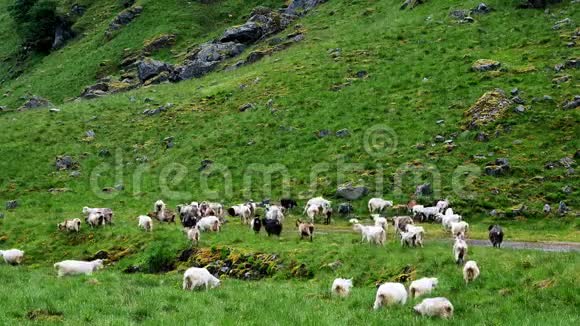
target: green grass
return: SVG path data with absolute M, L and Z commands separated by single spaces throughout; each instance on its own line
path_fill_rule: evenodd
M 438 198 L 449 198 L 455 211 L 471 224 L 471 238 L 485 239 L 489 223 L 500 223 L 506 231 L 506 240 L 531 241 L 580 241 L 578 173 L 567 175 L 564 168 L 545 170 L 544 163 L 573 155 L 580 146 L 579 110 L 562 111 L 559 104 L 577 94 L 578 70 L 565 70 L 572 80 L 555 88 L 553 66 L 575 55 L 575 49 L 564 46 L 574 26 L 552 31 L 554 21 L 567 17 L 578 23 L 580 14 L 568 0 L 550 9 L 553 16 L 542 11 L 514 9 L 516 1 L 488 1 L 496 11 L 476 18 L 475 24 L 458 24 L 448 18 L 449 10 L 474 7 L 479 1 L 431 1 L 411 11 L 398 11 L 399 1 L 329 1 L 299 21 L 306 40 L 252 65 L 230 72 L 219 71 L 196 80 L 144 88 L 91 101 L 69 101 L 95 80 L 101 61 L 119 62 L 124 48 L 140 49 L 146 40 L 163 33 L 177 33 L 177 45 L 156 55 L 160 59 L 176 62 L 189 47 L 219 35 L 225 27 L 241 23 L 256 4 L 278 7 L 283 1 L 221 1 L 211 5 L 170 1 L 140 1 L 145 7 L 143 14 L 107 43 L 102 34 L 120 9 L 116 2 L 96 1 L 76 24 L 85 34 L 51 56 L 27 60 L 23 76 L 0 83 L 0 105 L 17 108 L 26 92 L 47 97 L 62 110 L 54 115 L 45 110 L 0 113 L 0 203 L 16 199 L 20 205 L 0 219 L 0 248 L 19 247 L 27 252 L 26 264 L 16 268 L 0 265 L 1 324 L 29 323 L 27 312 L 39 309 L 62 315 L 64 323 L 153 324 L 191 320 L 213 324 L 255 323 L 358 324 L 438 322 L 416 318 L 409 306 L 372 313 L 375 281 L 390 279 L 407 264 L 417 267 L 417 276 L 439 276 L 442 285 L 434 295 L 447 296 L 456 306 L 455 324 L 577 324 L 578 253 L 563 254 L 471 248 L 471 254 L 482 266 L 482 278 L 465 289 L 458 268 L 451 263 L 451 246 L 434 240 L 422 250 L 401 249 L 392 239 L 386 249 L 357 244 L 358 236 L 343 232 L 320 234 L 313 244 L 298 241 L 290 218 L 282 240 L 259 238 L 232 222 L 221 235 L 204 235 L 201 247 L 227 246 L 242 250 L 278 253 L 286 264 L 293 260 L 303 262 L 315 272 L 313 280 L 289 280 L 284 272 L 256 283 L 225 279 L 222 288 L 206 293 L 183 293 L 179 289 L 182 270 L 161 275 L 125 275 L 120 272 L 129 265 L 145 263 L 152 248 L 169 242 L 172 253 L 189 246 L 177 226 L 158 226 L 152 235 L 138 231 L 136 217 L 149 211 L 154 201 L 161 198 L 171 206 L 193 200 L 217 200 L 227 205 L 249 199 L 295 197 L 301 206 L 311 195 L 333 197 L 337 184 L 348 182 L 366 185 L 372 193 L 353 203 L 357 216 L 366 217 L 366 200 L 375 195 L 406 204 L 418 183 L 433 182 L 437 194 L 420 200 L 426 204 Z M 487 144 L 473 141 L 477 131 L 465 131 L 463 112 L 485 92 L 498 87 L 508 91 L 517 86 L 531 108 L 523 115 L 512 114 L 482 129 L 492 136 Z M 85 259 L 99 250 L 130 249 L 130 255 L 92 277 L 57 279 L 51 265 L 61 259 Z M 78 216 L 84 205 L 114 208 L 117 221 L 115 227 L 69 235 L 57 232 L 55 223 Z M 7 35 L 0 47 L 0 58 L 10 58 L 19 43 L 3 10 L 8 1 L 0 0 L 0 32 Z M 355 290 L 351 299 L 330 299 L 328 289 L 334 276 L 355 277 Z M 386 126 L 394 131 L 397 145 L 369 147 L 369 134 L 375 126 Z M 486 163 L 507 156 L 513 168 L 510 175 L 494 178 L 481 173 Z M 500 60 L 507 70 L 497 74 L 468 72 L 472 62 L 481 58 Z M 68 153 L 80 162 L 80 176 L 54 171 L 54 157 Z M 489 217 L 492 208 L 505 212 L 522 203 L 529 207 L 523 216 Z M 565 217 L 540 212 L 546 202 L 555 210 L 562 199 L 573 210 Z M 432 140 L 437 135 L 455 135 L 456 148 L 450 152 Z M 319 129 L 335 131 L 347 127 L 351 136 L 316 138 Z M 157 116 L 145 117 L 142 110 L 169 103 L 174 106 Z M 428 241 L 448 237 L 437 225 L 427 225 Z M 335 273 L 319 267 L 339 258 L 344 266 Z M 123 183 L 124 190 L 105 195 L 100 189 Z M 201 172 L 197 169 L 204 158 L 215 161 L 211 168 Z M 161 141 L 172 135 L 176 146 L 166 150 Z M 346 222 L 336 217 L 332 229 L 347 229 Z M 240 114 L 239 106 L 253 102 L 257 108 Z M 539 290 L 537 281 L 554 280 L 553 286 Z M 342 56 L 333 60 L 328 49 L 342 48 Z M 86 130 L 95 130 L 95 140 L 84 139 Z M 7 65 L 0 66 L 0 81 L 7 77 Z M 368 78 L 352 79 L 362 69 L 368 72 Z M 531 101 L 549 94 L 555 101 Z M 112 157 L 99 157 L 101 149 L 109 149 Z M 519 69 L 533 65 L 536 70 L 520 74 Z M 67 192 L 51 194 L 53 188 L 68 188 Z M 331 91 L 332 86 L 350 83 L 339 91 Z M 463 171 L 473 171 L 473 180 L 466 179 Z M 573 186 L 570 195 L 561 190 L 567 185 Z M 426 150 L 415 149 L 417 143 L 426 143 Z M 492 154 L 480 161 L 472 156 Z M 262 43 L 245 51 L 267 47 Z M 265 104 L 272 98 L 273 111 Z M 210 303 L 209 311 L 199 308 Z
M 122 324 L 143 322 L 147 324 L 194 322 L 208 324 L 233 324 L 238 322 L 257 324 L 315 324 L 319 325 L 378 324 L 387 321 L 397 324 L 441 323 L 439 321 L 415 316 L 410 307 L 421 300 L 411 300 L 406 306 L 389 308 L 372 312 L 376 282 L 394 281 L 407 265 L 416 270 L 412 277 L 434 276 L 439 278 L 441 286 L 431 295 L 448 297 L 455 306 L 455 316 L 451 324 L 515 324 L 522 325 L 553 324 L 570 325 L 578 322 L 576 307 L 580 300 L 577 290 L 579 258 L 577 253 L 560 254 L 475 247 L 470 247 L 469 258 L 477 261 L 482 271 L 481 278 L 465 287 L 460 268 L 452 262 L 451 245 L 427 242 L 424 249 L 401 248 L 391 237 L 385 248 L 359 244 L 359 235 L 344 233 L 318 233 L 313 243 L 298 240 L 296 230 L 288 225 L 281 239 L 266 237 L 263 233 L 257 236 L 235 221 L 218 234 L 202 234 L 201 247 L 225 246 L 234 247 L 243 252 L 264 252 L 277 254 L 282 260 L 282 270 L 270 278 L 257 281 L 244 281 L 222 277 L 222 287 L 208 292 L 185 292 L 180 289 L 183 265 L 176 271 L 161 275 L 120 273 L 129 264 L 140 263 L 133 256 L 91 276 L 57 278 L 45 256 L 33 252 L 22 267 L 0 266 L 0 275 L 4 281 L 0 287 L 0 299 L 4 302 L 0 322 L 4 324 L 29 323 L 28 311 L 46 311 L 59 315 L 58 319 L 66 324 L 91 323 Z M 151 243 L 171 238 L 177 248 L 185 249 L 188 245 L 176 226 L 161 225 L 151 234 L 141 234 L 141 240 Z M 332 298 L 328 292 L 334 277 L 352 277 L 355 285 L 351 297 L 344 299 Z M 312 279 L 290 279 L 284 271 L 292 259 L 304 264 L 315 274 Z M 133 221 L 119 221 L 114 231 L 121 234 L 128 228 L 135 229 Z M 101 229 L 92 232 L 96 241 L 108 236 L 109 230 Z M 344 263 L 335 272 L 323 266 L 338 260 Z M 78 238 L 78 235 L 55 235 L 55 241 Z M 59 248 L 77 251 L 75 246 L 62 244 Z M 43 252 L 56 258 L 57 254 L 48 248 Z M 89 234 L 88 230 L 82 230 L 80 237 Z M 63 253 L 61 257 L 77 257 Z

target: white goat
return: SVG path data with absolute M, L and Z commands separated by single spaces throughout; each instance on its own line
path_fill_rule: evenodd
M 79 232 L 80 230 L 81 224 L 81 220 L 77 218 L 70 220 L 65 220 L 65 221 L 58 224 L 57 226 L 59 230 L 65 230 L 69 232 Z
M 362 237 L 361 242 L 367 241 L 372 244 L 382 245 L 384 246 L 386 239 L 386 234 L 385 230 L 381 227 L 375 226 L 365 226 L 357 223 L 352 226 L 354 230 L 361 233 Z
M 24 251 L 17 249 L 10 249 L 8 250 L 0 250 L 0 255 L 7 264 L 14 265 L 20 265 L 24 258 Z
M 98 227 L 100 225 L 104 225 L 105 223 L 103 214 L 99 212 L 90 212 L 86 218 L 86 222 L 88 223 L 91 228 L 96 227 Z
M 303 214 L 306 214 L 309 207 L 313 205 L 314 205 L 318 206 L 322 208 L 322 214 L 326 214 L 326 211 L 331 208 L 331 202 L 327 200 L 322 197 L 316 197 L 310 199 L 305 206 Z
M 348 279 L 338 278 L 333 281 L 333 283 L 331 289 L 331 293 L 342 297 L 347 297 L 350 293 L 350 289 L 351 289 L 353 285 L 352 283 L 352 279 Z
M 210 273 L 206 268 L 199 268 L 193 267 L 186 270 L 184 274 L 183 281 L 183 290 L 189 290 L 191 291 L 198 288 L 205 287 L 206 291 L 210 289 L 210 288 L 214 288 L 220 285 L 220 280 L 212 275 Z
M 453 223 L 456 223 L 461 221 L 462 220 L 462 216 L 457 214 L 455 214 L 447 215 L 447 214 L 442 216 L 441 221 L 442 225 L 446 230 L 450 230 Z
M 469 228 L 469 224 L 468 223 L 464 221 L 460 221 L 460 222 L 451 223 L 451 232 L 453 236 L 457 236 L 461 235 L 466 236 Z
M 112 224 L 113 214 L 113 213 L 112 209 L 108 208 L 91 208 L 84 206 L 82 212 L 86 219 L 90 214 L 100 214 L 103 216 L 103 220 L 101 224 L 105 225 L 106 224 Z
M 153 228 L 153 221 L 151 217 L 144 215 L 142 215 L 138 217 L 138 225 L 139 227 L 144 229 L 145 231 L 152 232 Z
M 187 238 L 197 245 L 199 242 L 201 236 L 200 233 L 198 226 L 199 225 L 197 225 L 193 227 L 188 229 L 187 232 Z
M 403 284 L 399 283 L 384 283 L 377 289 L 376 297 L 373 308 L 376 310 L 385 305 L 399 304 L 404 305 L 407 300 L 407 292 Z
M 409 295 L 412 299 L 423 295 L 428 294 L 437 287 L 438 283 L 438 278 L 429 278 L 425 277 L 420 279 L 419 279 L 412 282 L 409 287 Z
M 455 238 L 455 242 L 453 246 L 453 253 L 455 261 L 458 264 L 462 264 L 466 258 L 467 256 L 468 250 L 468 246 L 467 244 L 461 236 Z
M 58 277 L 69 275 L 73 275 L 82 274 L 90 275 L 99 269 L 103 268 L 103 259 L 99 259 L 89 262 L 85 261 L 67 260 L 53 264 L 58 273 Z
M 206 231 L 219 232 L 221 228 L 221 222 L 220 222 L 218 217 L 214 216 L 206 216 L 208 217 L 204 217 L 197 222 L 197 224 L 199 231 L 204 232 Z
M 388 207 L 392 207 L 393 206 L 393 202 L 391 201 L 385 200 L 381 198 L 371 198 L 368 203 L 368 208 L 370 213 L 380 213 Z
M 479 277 L 480 271 L 476 262 L 477 261 L 469 260 L 471 261 L 467 261 L 463 269 L 463 276 L 466 283 L 466 284 L 473 281 Z
M 442 212 L 449 207 L 449 202 L 446 198 L 445 200 L 441 200 L 437 202 L 436 206 L 439 210 L 439 212 Z
M 276 205 L 272 205 L 268 207 L 267 206 L 265 217 L 269 220 L 277 220 L 281 223 L 283 222 L 284 218 L 283 210 L 282 207 Z
M 412 224 L 407 224 L 406 227 L 406 231 L 415 235 L 415 240 L 414 245 L 419 245 L 423 248 L 423 240 L 425 232 L 424 228 L 421 226 L 416 226 Z
M 378 226 L 382 227 L 386 233 L 388 228 L 387 219 L 384 217 L 382 217 L 377 214 L 373 214 L 372 217 L 375 223 L 375 226 Z
M 425 299 L 419 304 L 414 306 L 414 311 L 419 314 L 423 316 L 438 317 L 446 319 L 453 316 L 454 307 L 448 299 L 441 297 L 434 298 L 429 298 Z

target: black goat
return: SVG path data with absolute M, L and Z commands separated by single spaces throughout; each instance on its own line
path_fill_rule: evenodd
M 503 241 L 504 234 L 502 228 L 498 225 L 491 225 L 488 227 L 489 235 L 489 239 L 494 247 L 496 247 L 500 248 Z
M 269 236 L 273 234 L 279 237 L 282 231 L 282 224 L 277 220 L 262 218 L 261 222 L 265 229 L 268 235 Z

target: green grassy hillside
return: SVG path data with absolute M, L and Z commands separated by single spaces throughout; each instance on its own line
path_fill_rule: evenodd
M 377 324 L 391 319 L 399 323 L 424 323 L 406 307 L 371 314 L 375 282 L 394 279 L 406 265 L 413 265 L 417 276 L 439 276 L 443 285 L 435 294 L 449 297 L 456 307 L 456 324 L 577 324 L 578 253 L 562 254 L 473 248 L 470 255 L 482 265 L 482 279 L 464 290 L 460 269 L 452 264 L 450 246 L 433 240 L 446 236 L 437 225 L 427 225 L 427 245 L 423 250 L 400 249 L 391 229 L 386 249 L 357 244 L 359 237 L 346 232 L 346 221 L 335 215 L 332 228 L 324 228 L 313 244 L 298 242 L 293 225 L 299 210 L 288 216 L 282 241 L 256 236 L 233 220 L 220 235 L 204 235 L 201 248 L 228 246 L 242 251 L 276 253 L 286 266 L 265 281 L 249 282 L 224 278 L 222 289 L 207 293 L 185 294 L 178 289 L 184 264 L 167 274 L 121 274 L 130 265 L 146 266 L 157 248 L 166 246 L 171 260 L 189 246 L 178 226 L 164 224 L 148 235 L 137 229 L 136 216 L 149 212 L 155 200 L 162 199 L 171 207 L 188 201 L 214 200 L 228 205 L 250 199 L 293 197 L 302 205 L 311 196 L 324 195 L 337 204 L 345 201 L 334 197 L 337 186 L 346 183 L 367 186 L 371 193 L 352 203 L 360 219 L 367 218 L 366 201 L 375 195 L 403 204 L 412 198 L 416 186 L 429 181 L 436 193 L 417 200 L 425 205 L 444 197 L 472 225 L 471 238 L 486 238 L 487 225 L 494 222 L 504 225 L 508 240 L 580 241 L 578 215 L 578 173 L 560 165 L 548 170 L 545 164 L 578 155 L 580 127 L 578 109 L 562 110 L 562 104 L 578 95 L 578 70 L 569 68 L 556 73 L 553 66 L 578 57 L 577 47 L 567 47 L 580 19 L 578 4 L 566 0 L 545 10 L 516 10 L 517 1 L 488 0 L 492 13 L 474 16 L 474 23 L 459 23 L 448 15 L 455 9 L 473 9 L 479 1 L 429 1 L 411 10 L 399 10 L 400 0 L 329 1 L 293 23 L 281 36 L 303 30 L 306 39 L 255 63 L 230 71 L 216 71 L 198 79 L 146 87 L 93 100 L 72 100 L 103 74 L 115 75 L 125 49 L 140 50 L 146 41 L 166 32 L 178 35 L 174 47 L 154 54 L 155 59 L 180 62 L 189 48 L 219 36 L 225 28 L 245 22 L 254 6 L 282 7 L 285 1 L 215 1 L 205 5 L 197 1 L 137 1 L 145 8 L 139 17 L 107 42 L 103 35 L 109 23 L 122 8 L 117 1 L 87 1 L 88 11 L 74 26 L 84 32 L 62 49 L 45 56 L 34 55 L 21 64 L 22 75 L 11 78 L 19 41 L 4 9 L 9 1 L 0 0 L 0 32 L 7 37 L 0 45 L 0 104 L 9 108 L 0 114 L 0 203 L 16 199 L 17 209 L 0 209 L 0 249 L 17 247 L 27 251 L 25 265 L 15 268 L 0 263 L 0 300 L 9 303 L 0 318 L 4 324 L 25 323 L 38 319 L 79 323 L 127 323 L 198 320 L 216 324 L 267 323 L 288 315 L 282 324 Z M 502 118 L 477 130 L 469 130 L 464 112 L 487 92 L 500 87 L 508 94 L 517 87 L 527 110 L 516 114 L 513 104 Z M 87 259 L 100 250 L 125 253 L 120 261 L 111 261 L 105 271 L 92 277 L 58 280 L 51 265 L 61 259 Z M 116 225 L 91 231 L 85 224 L 79 234 L 58 233 L 56 223 L 79 216 L 83 206 L 114 208 Z M 353 299 L 332 300 L 326 292 L 335 276 L 355 277 Z M 52 114 L 47 108 L 16 112 L 27 93 L 48 98 L 60 111 Z M 484 174 L 485 165 L 500 157 L 509 159 L 510 173 L 496 177 Z M 501 71 L 471 72 L 471 65 L 478 59 L 493 59 L 502 63 Z M 306 265 L 314 274 L 304 282 L 288 276 L 292 260 Z M 70 155 L 78 164 L 78 173 L 55 170 L 55 156 Z M 270 47 L 268 41 L 251 46 L 243 55 L 226 62 L 231 65 L 252 51 Z M 339 259 L 345 264 L 335 272 L 320 267 Z M 571 209 L 562 217 L 556 211 L 561 200 Z M 162 106 L 168 109 L 152 117 L 142 112 Z M 568 17 L 572 23 L 554 31 L 554 23 Z M 475 141 L 478 132 L 488 133 L 489 142 Z M 438 135 L 452 141 L 453 147 L 435 140 Z M 556 84 L 552 79 L 567 75 L 568 81 Z M 202 160 L 214 161 L 207 169 L 200 169 Z M 553 211 L 546 215 L 541 211 L 547 202 Z M 173 136 L 173 147 L 166 147 L 165 138 Z M 349 131 L 346 137 L 335 136 L 342 128 Z M 211 310 L 190 309 L 210 303 Z M 62 1 L 61 8 L 68 9 L 73 2 Z M 245 104 L 254 104 L 250 110 L 239 111 Z M 277 307 L 264 313 L 268 302 Z M 72 302 L 89 302 L 81 308 Z

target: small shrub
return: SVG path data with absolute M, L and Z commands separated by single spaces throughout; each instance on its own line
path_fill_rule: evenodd
M 150 247 L 146 255 L 146 259 L 145 263 L 144 270 L 149 273 L 162 273 L 170 271 L 175 268 L 175 258 L 173 253 L 168 245 L 164 243 L 157 243 Z

